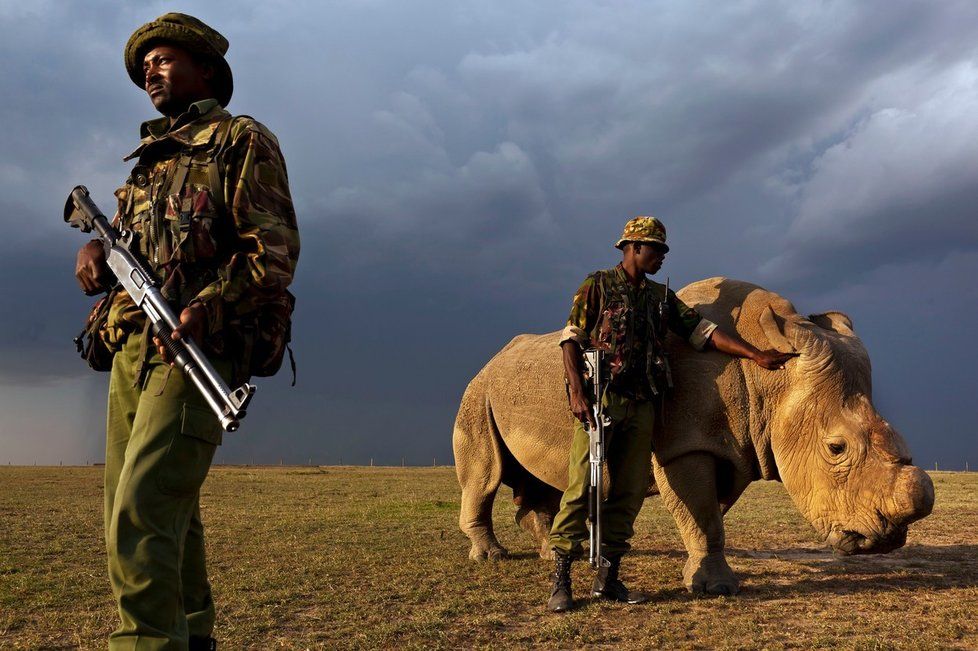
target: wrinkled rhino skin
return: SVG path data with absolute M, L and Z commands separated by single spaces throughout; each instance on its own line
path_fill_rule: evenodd
M 713 277 L 690 285 L 679 292 L 681 298 L 728 332 L 735 330 L 758 348 L 800 352 L 782 371 L 767 371 L 746 360 L 735 359 L 715 351 L 697 352 L 671 334 L 667 343 L 676 387 L 665 401 L 665 426 L 656 428 L 650 494 L 658 493 L 674 518 L 689 555 L 682 576 L 690 591 L 718 594 L 736 594 L 740 584 L 724 558 L 723 516 L 751 482 L 762 479 L 782 481 L 801 513 L 838 553 L 886 553 L 905 543 L 908 524 L 931 513 L 934 488 L 927 474 L 912 464 L 905 441 L 872 407 L 870 360 L 847 315 L 835 311 L 804 318 L 786 299 L 750 283 Z M 460 528 L 471 540 L 470 559 L 497 559 L 507 555 L 493 533 L 491 513 L 494 497 L 501 483 L 512 487 L 519 524 L 536 538 L 542 558 L 551 557 L 546 538 L 567 479 L 567 453 L 573 429 L 564 387 L 558 332 L 515 337 L 474 377 L 463 395 L 453 434 L 456 469 L 462 492 Z

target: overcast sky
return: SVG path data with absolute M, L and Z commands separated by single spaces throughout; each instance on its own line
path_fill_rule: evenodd
M 120 158 L 136 146 L 139 122 L 155 116 L 151 104 L 125 75 L 121 50 L 133 29 L 169 10 L 193 13 L 228 36 L 235 83 L 231 112 L 255 116 L 277 134 L 286 157 L 302 235 L 295 320 L 298 387 L 285 376 L 258 380 L 259 390 L 242 431 L 226 437 L 217 460 L 228 462 L 450 463 L 452 422 L 464 386 L 492 354 L 516 334 L 561 328 L 574 290 L 587 272 L 616 264 L 615 242 L 626 219 L 655 213 L 667 224 L 672 250 L 664 270 L 675 288 L 717 274 L 753 281 L 789 297 L 804 314 L 838 309 L 850 315 L 873 360 L 876 408 L 904 434 L 919 464 L 978 469 L 978 358 L 973 344 L 978 305 L 978 6 L 975 2 L 434 2 L 129 2 L 0 2 L 0 330 L 0 463 L 81 463 L 102 459 L 107 375 L 88 371 L 70 344 L 92 301 L 78 291 L 73 275 L 75 252 L 85 238 L 62 223 L 63 202 L 74 184 L 86 184 L 105 211 L 130 168 Z

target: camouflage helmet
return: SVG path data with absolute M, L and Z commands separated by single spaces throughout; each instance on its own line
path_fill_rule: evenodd
M 193 54 L 204 58 L 215 65 L 215 76 L 213 82 L 215 97 L 222 106 L 226 106 L 230 100 L 233 90 L 233 80 L 230 68 L 224 57 L 230 44 L 225 37 L 198 19 L 183 13 L 167 13 L 137 29 L 130 37 L 125 47 L 124 58 L 127 71 L 133 82 L 141 88 L 145 88 L 145 75 L 143 69 L 143 59 L 147 51 L 157 44 L 166 43 L 178 46 Z
M 664 226 L 657 218 L 649 216 L 638 216 L 628 221 L 625 226 L 621 237 L 615 245 L 616 248 L 621 249 L 629 242 L 641 242 L 656 243 L 668 252 L 669 248 L 666 244 L 666 231 Z

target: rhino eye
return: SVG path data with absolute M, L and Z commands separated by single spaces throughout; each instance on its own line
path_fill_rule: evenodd
M 846 451 L 846 442 L 835 442 L 828 444 L 829 451 L 834 455 L 839 455 Z

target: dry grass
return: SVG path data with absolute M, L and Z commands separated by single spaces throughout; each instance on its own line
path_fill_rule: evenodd
M 736 598 L 694 598 L 684 591 L 678 574 L 684 559 L 678 534 L 656 498 L 649 501 L 640 518 L 635 552 L 627 558 L 625 580 L 656 595 L 654 603 L 643 607 L 589 602 L 568 615 L 556 616 L 544 611 L 549 565 L 533 555 L 534 543 L 513 524 L 513 508 L 504 495 L 496 503 L 496 532 L 515 557 L 502 563 L 473 564 L 467 560 L 468 542 L 457 529 L 458 489 L 452 468 L 259 468 L 217 467 L 208 480 L 202 497 L 222 648 L 580 648 L 978 648 L 978 474 L 933 473 L 938 498 L 933 516 L 912 527 L 907 547 L 887 556 L 838 558 L 823 550 L 779 484 L 756 484 L 727 517 L 730 564 L 743 576 L 744 592 Z M 105 576 L 101 532 L 101 471 L 97 468 L 0 468 L 0 648 L 102 648 L 117 619 Z M 590 571 L 579 563 L 574 576 L 579 587 L 589 583 Z

